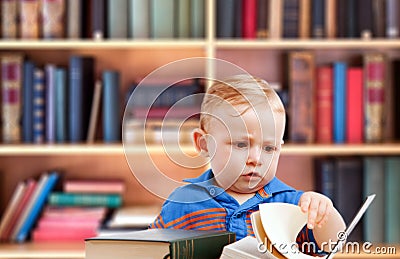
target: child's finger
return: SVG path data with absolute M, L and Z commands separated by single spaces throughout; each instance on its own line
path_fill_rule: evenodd
M 311 201 L 311 196 L 306 193 L 301 196 L 299 206 L 300 206 L 302 211 L 305 213 L 308 211 Z
M 329 204 L 327 204 L 326 210 L 324 215 L 320 221 L 319 222 L 317 221 L 318 226 L 320 227 L 328 221 L 329 216 L 332 211 L 332 206 Z
M 319 209 L 318 207 L 318 212 L 316 218 L 316 224 L 318 224 L 318 226 L 324 217 L 327 209 L 327 205 L 328 206 L 326 203 L 320 202 Z
M 312 199 L 309 207 L 308 214 L 308 221 L 307 226 L 309 229 L 313 229 L 315 225 L 315 223 L 318 213 L 320 201 L 319 199 Z

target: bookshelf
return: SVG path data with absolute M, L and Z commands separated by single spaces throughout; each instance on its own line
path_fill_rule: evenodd
M 95 56 L 98 61 L 96 75 L 104 68 L 118 69 L 122 76 L 121 85 L 126 86 L 136 77 L 144 76 L 160 66 L 178 59 L 194 57 L 221 58 L 234 63 L 253 73 L 273 82 L 284 79 L 279 70 L 282 66 L 282 54 L 292 50 L 314 50 L 320 60 L 332 60 L 332 56 L 337 55 L 345 57 L 370 51 L 381 51 L 392 56 L 400 56 L 400 39 L 256 39 L 252 40 L 240 39 L 220 39 L 215 37 L 216 11 L 215 0 L 206 0 L 205 37 L 202 39 L 145 39 L 123 40 L 71 40 L 67 39 L 57 40 L 0 40 L 0 52 L 18 51 L 26 53 L 39 63 L 52 62 L 65 66 L 70 54 L 89 54 Z M 46 144 L 40 145 L 0 144 L 0 213 L 4 212 L 5 207 L 17 182 L 30 176 L 34 176 L 46 169 L 56 167 L 65 168 L 68 177 L 82 177 L 107 178 L 112 174 L 125 180 L 128 184 L 124 199 L 125 204 L 161 204 L 162 200 L 147 192 L 133 176 L 126 161 L 122 144 L 110 144 L 97 143 L 93 144 Z M 283 145 L 280 164 L 277 175 L 284 181 L 298 189 L 313 190 L 312 158 L 316 156 L 375 156 L 400 156 L 400 143 L 360 144 L 287 144 Z M 84 258 L 84 247 L 82 243 L 69 243 L 41 244 L 27 243 L 25 244 L 0 244 L 0 258 Z M 130 150 L 140 163 L 142 155 L 148 151 L 165 170 L 174 172 L 172 177 L 179 179 L 190 177 L 200 174 L 204 168 L 200 168 L 187 172 L 174 166 L 172 171 L 170 162 L 165 155 L 163 147 L 155 145 L 145 147 L 139 145 Z M 399 258 L 397 251 L 397 255 L 338 255 L 337 258 Z M 184 153 L 195 156 L 195 151 L 191 145 L 182 147 Z M 212 75 L 214 69 L 210 63 L 206 68 L 206 75 Z M 266 71 L 264 64 L 268 63 L 277 65 Z M 301 167 L 304 174 L 290 172 L 298 171 Z M 143 164 L 143 171 L 148 168 Z

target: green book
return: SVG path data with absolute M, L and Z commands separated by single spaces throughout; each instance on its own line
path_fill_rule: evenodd
M 72 193 L 54 192 L 50 194 L 48 201 L 49 205 L 60 206 L 104 206 L 110 208 L 116 208 L 122 206 L 122 198 L 120 194 L 109 194 L 87 193 Z
M 385 163 L 386 161 L 385 168 L 386 166 L 385 175 L 385 188 L 386 192 L 385 215 L 385 243 L 400 243 L 400 220 L 399 222 L 400 214 L 400 204 L 397 197 L 400 197 L 400 190 L 399 186 L 400 182 L 400 157 L 387 157 Z
M 119 234 L 94 237 L 85 240 L 85 259 L 92 259 L 121 258 L 158 258 L 181 259 L 192 259 L 219 258 L 225 245 L 235 242 L 235 234 L 232 232 L 220 231 L 198 230 L 166 229 L 148 229 L 150 230 L 137 231 Z

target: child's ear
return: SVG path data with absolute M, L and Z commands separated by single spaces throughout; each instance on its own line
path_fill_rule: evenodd
M 204 156 L 208 156 L 208 152 L 206 136 L 207 135 L 202 129 L 198 128 L 195 128 L 192 134 L 193 140 L 194 145 L 197 151 Z

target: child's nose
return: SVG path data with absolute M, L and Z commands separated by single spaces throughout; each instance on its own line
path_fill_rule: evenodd
M 256 165 L 260 165 L 261 163 L 261 154 L 262 152 L 261 147 L 257 146 L 259 145 L 253 145 L 249 150 L 248 156 L 248 160 L 247 163 L 249 164 Z

